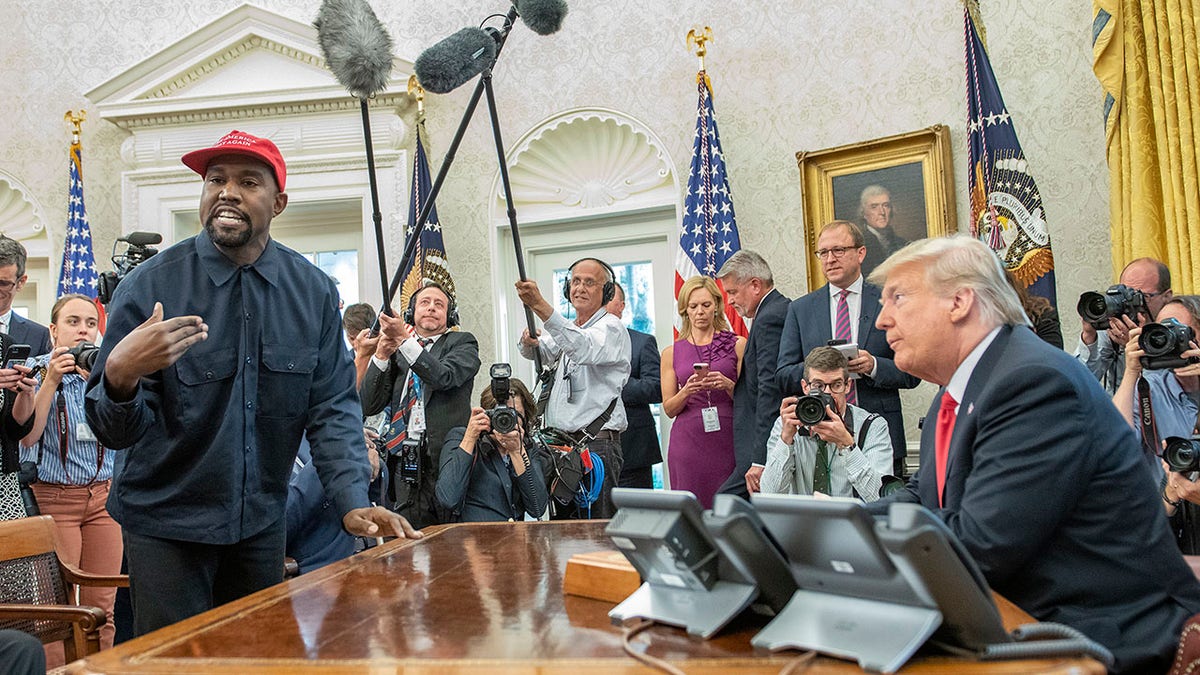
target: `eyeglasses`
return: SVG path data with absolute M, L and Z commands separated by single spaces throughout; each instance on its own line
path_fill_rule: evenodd
M 808 382 L 808 388 L 811 393 L 818 393 L 826 391 L 833 393 L 842 393 L 846 390 L 847 382 L 844 378 L 827 383 L 819 380 L 815 380 Z
M 584 288 L 591 289 L 595 287 L 599 282 L 593 279 L 587 279 L 575 277 L 572 277 L 570 281 L 570 287 L 578 287 L 583 286 Z
M 17 285 L 18 281 L 10 280 L 0 279 L 0 291 L 8 291 L 12 289 Z
M 815 251 L 815 255 L 819 260 L 824 260 L 831 256 L 835 259 L 841 259 L 846 253 L 848 251 L 857 249 L 859 247 L 844 247 L 840 246 L 826 249 L 822 249 Z

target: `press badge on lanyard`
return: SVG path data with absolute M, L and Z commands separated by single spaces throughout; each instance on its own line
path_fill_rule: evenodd
M 426 429 L 426 422 L 423 401 L 417 401 L 413 404 L 407 428 L 410 435 L 423 433 Z
M 715 432 L 720 430 L 720 425 L 717 406 L 709 406 L 701 410 L 704 431 L 707 433 Z

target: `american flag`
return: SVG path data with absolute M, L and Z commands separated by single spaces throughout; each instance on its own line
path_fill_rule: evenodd
M 409 267 L 405 269 L 400 294 L 400 308 L 406 308 L 412 294 L 419 289 L 425 280 L 432 280 L 448 291 L 452 297 L 456 297 L 454 284 L 450 271 L 440 223 L 435 206 L 430 211 L 428 219 L 420 237 L 415 254 Z M 405 238 L 412 236 L 420 212 L 427 200 L 431 187 L 430 169 L 422 139 L 425 134 L 424 119 L 419 119 L 417 123 L 416 145 L 414 156 L 412 191 Z
M 69 178 L 69 198 L 63 259 L 58 286 L 58 297 L 71 293 L 82 294 L 95 300 L 97 296 L 98 271 L 94 260 L 91 231 L 85 208 L 81 167 L 81 146 L 76 136 L 70 147 Z M 100 328 L 103 332 L 105 314 L 102 306 L 97 300 L 96 304 L 100 315 Z
M 1033 293 L 1056 303 L 1056 290 L 1053 255 L 1041 197 L 1014 129 L 1012 117 L 1006 108 L 978 29 L 978 1 L 971 0 L 964 11 L 968 120 L 969 183 L 972 234 L 987 243 L 997 254 L 1006 267 Z
M 688 278 L 701 274 L 714 278 L 722 266 L 740 247 L 740 242 L 712 100 L 711 84 L 703 69 L 697 76 L 699 97 L 693 155 L 688 180 L 688 192 L 680 227 L 679 248 L 676 252 L 674 294 L 677 301 L 680 288 Z M 739 335 L 746 336 L 748 332 L 744 322 L 726 298 L 725 309 L 732 330 Z M 676 318 L 676 330 L 680 326 Z

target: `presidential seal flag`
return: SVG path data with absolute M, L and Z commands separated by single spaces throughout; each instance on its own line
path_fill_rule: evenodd
M 91 231 L 85 207 L 81 165 L 81 145 L 77 126 L 69 150 L 69 183 L 66 231 L 58 289 L 58 297 L 72 293 L 81 294 L 93 299 L 99 312 L 101 333 L 104 328 L 104 307 L 96 300 L 99 274 L 94 260 Z M 75 118 L 76 124 L 84 118 Z
M 679 232 L 679 248 L 676 252 L 675 298 L 686 279 L 698 275 L 714 277 L 723 265 L 741 246 L 712 101 L 711 83 L 702 69 L 697 76 L 699 96 L 693 155 L 688 180 L 688 189 Z M 725 310 L 732 331 L 741 336 L 749 334 L 745 324 L 726 297 Z
M 977 0 L 968 0 L 964 14 L 967 92 L 968 170 L 972 234 L 988 244 L 997 254 L 1005 265 L 1030 292 L 1056 303 L 1054 261 L 1041 197 L 1015 132 L 1012 117 L 1005 106 L 980 33 Z
M 428 220 L 422 231 L 411 263 L 404 271 L 398 307 L 406 308 L 412 294 L 421 288 L 424 281 L 433 281 L 446 290 L 452 297 L 456 297 L 453 280 L 451 276 L 441 226 L 435 206 L 430 209 Z M 424 147 L 425 126 L 423 116 L 417 123 L 413 170 L 412 190 L 405 234 L 406 240 L 413 235 L 418 216 L 427 201 L 431 188 L 429 164 Z

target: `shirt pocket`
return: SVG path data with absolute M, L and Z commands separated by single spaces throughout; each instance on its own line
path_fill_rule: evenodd
M 308 409 L 312 378 L 318 359 L 318 349 L 311 347 L 264 343 L 262 357 L 263 368 L 260 373 L 259 390 L 260 414 L 265 417 L 293 418 L 304 414 Z
M 188 352 L 177 361 L 176 370 L 179 383 L 179 413 L 186 429 L 193 424 L 210 423 L 209 415 L 222 415 L 238 368 L 236 349 L 229 348 L 200 353 Z

